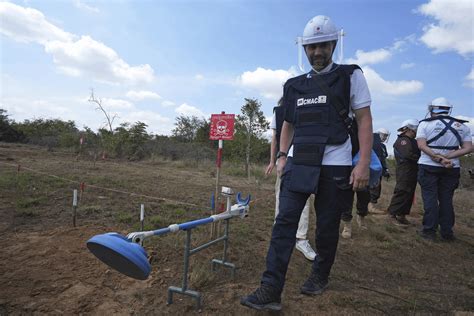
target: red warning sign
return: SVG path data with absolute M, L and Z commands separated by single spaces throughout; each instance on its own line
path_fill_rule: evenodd
M 211 117 L 210 135 L 209 138 L 211 140 L 233 140 L 235 114 L 212 114 Z

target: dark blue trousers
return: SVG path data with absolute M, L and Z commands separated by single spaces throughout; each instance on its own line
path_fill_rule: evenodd
M 356 204 L 357 214 L 363 217 L 367 216 L 368 212 L 368 205 L 370 201 L 370 193 L 369 189 L 353 192 L 353 196 L 354 194 L 357 196 L 357 200 Z M 352 213 L 352 207 L 346 211 L 343 211 L 341 218 L 342 220 L 346 222 L 350 222 L 353 218 Z
M 342 212 L 352 208 L 352 188 L 349 182 L 351 166 L 322 166 L 319 183 L 319 189 L 315 196 L 316 224 L 316 248 L 318 255 L 313 264 L 313 272 L 317 273 L 322 279 L 327 279 L 334 261 L 339 237 L 339 226 Z M 285 169 L 281 183 L 279 212 L 274 224 L 269 248 L 266 259 L 266 270 L 263 274 L 261 282 L 272 286 L 281 292 L 284 286 L 287 269 L 296 241 L 296 234 L 301 213 L 310 194 L 290 191 L 288 185 L 292 175 L 290 170 Z M 291 158 L 287 163 L 291 163 Z
M 454 168 L 450 169 L 446 168 L 420 164 L 418 172 L 418 181 L 421 187 L 424 208 L 423 225 L 423 231 L 428 234 L 435 234 L 439 224 L 441 237 L 450 237 L 454 234 L 452 229 L 454 225 L 455 219 L 453 204 L 453 197 L 455 189 L 459 186 L 460 168 Z

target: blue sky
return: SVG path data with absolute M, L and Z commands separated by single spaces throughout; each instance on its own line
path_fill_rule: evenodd
M 454 106 L 453 115 L 468 119 L 474 133 L 474 75 L 473 64 L 474 42 L 474 4 L 471 0 L 341 1 L 127 1 L 43 0 L 0 2 L 0 56 L 1 60 L 0 107 L 7 110 L 11 119 L 56 118 L 75 121 L 79 128 L 87 126 L 95 130 L 104 125 L 104 117 L 88 99 L 92 87 L 108 112 L 118 114 L 113 126 L 126 122 L 142 121 L 149 125 L 148 131 L 157 134 L 170 134 L 177 115 L 193 115 L 206 117 L 222 111 L 238 114 L 245 98 L 259 98 L 265 114 L 270 119 L 272 109 L 282 92 L 282 84 L 289 78 L 298 74 L 296 37 L 300 35 L 309 19 L 318 14 L 329 15 L 338 26 L 344 28 L 344 61 L 358 64 L 363 68 L 371 91 L 374 128 L 385 127 L 393 133 L 389 145 L 395 140 L 396 128 L 404 119 L 425 117 L 427 104 L 436 97 L 445 96 Z

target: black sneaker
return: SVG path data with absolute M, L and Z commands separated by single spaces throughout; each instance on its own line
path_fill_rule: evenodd
M 404 226 L 408 226 L 411 225 L 410 221 L 407 220 L 405 216 L 406 215 L 398 215 L 400 216 L 396 216 L 397 221 L 402 225 Z
M 393 225 L 400 227 L 407 227 L 407 226 L 401 223 L 396 215 L 392 215 L 390 214 L 388 218 L 388 222 Z
M 251 294 L 247 296 L 242 297 L 240 303 L 243 305 L 254 309 L 261 310 L 280 311 L 282 308 L 281 303 L 281 299 L 279 291 L 272 287 L 268 285 L 263 284 L 258 288 Z
M 456 239 L 454 235 L 444 235 L 446 236 L 441 235 L 441 240 L 445 242 L 452 242 L 456 241 Z
M 437 236 L 433 233 L 428 233 L 422 230 L 416 231 L 418 232 L 416 233 L 421 237 L 426 240 L 433 241 L 435 241 L 436 237 Z
M 326 279 L 321 279 L 319 275 L 313 272 L 305 282 L 301 288 L 301 292 L 302 294 L 313 295 L 317 295 L 322 293 L 328 286 L 328 280 Z

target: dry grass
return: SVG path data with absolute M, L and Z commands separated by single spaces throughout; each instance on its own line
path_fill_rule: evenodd
M 0 149 L 0 230 L 2 234 L 0 262 L 0 313 L 27 314 L 171 314 L 194 313 L 192 300 L 176 298 L 175 304 L 165 308 L 167 286 L 181 286 L 182 260 L 185 233 L 178 233 L 150 239 L 144 242 L 154 268 L 148 281 L 134 281 L 110 270 L 92 256 L 84 247 L 86 240 L 96 234 L 113 231 L 125 233 L 139 229 L 140 204 L 146 204 L 146 229 L 153 229 L 210 215 L 210 196 L 215 189 L 214 164 L 207 162 L 188 162 L 152 160 L 139 163 L 112 161 L 99 161 L 95 164 L 34 147 L 2 145 Z M 302 296 L 298 291 L 312 266 L 296 251 L 289 268 L 283 299 L 285 313 L 289 315 L 322 313 L 335 315 L 358 314 L 448 314 L 474 311 L 474 221 L 472 193 L 472 180 L 463 178 L 463 187 L 457 190 L 455 197 L 457 242 L 450 244 L 422 240 L 414 233 L 421 223 L 422 209 L 420 194 L 409 218 L 415 224 L 405 229 L 389 225 L 385 216 L 369 215 L 368 220 L 369 230 L 363 231 L 354 226 L 352 240 L 341 240 L 328 291 L 318 298 Z M 273 223 L 274 177 L 264 178 L 261 165 L 250 182 L 240 171 L 241 167 L 224 165 L 222 183 L 244 193 L 253 193 L 250 218 L 231 220 L 229 260 L 238 266 L 236 278 L 232 280 L 228 271 L 221 269 L 216 273 L 210 272 L 210 260 L 222 256 L 222 245 L 217 245 L 191 257 L 189 287 L 203 292 L 206 314 L 248 314 L 248 310 L 239 305 L 239 297 L 253 290 L 259 283 Z M 17 175 L 16 168 L 3 163 L 16 164 L 87 184 L 78 207 L 78 228 L 71 229 L 72 190 L 80 188 L 77 183 L 24 171 Z M 209 226 L 193 230 L 193 247 L 209 240 Z M 387 208 L 393 189 L 394 181 L 384 182 L 380 205 Z M 94 188 L 90 184 L 138 194 L 131 195 Z M 310 215 L 310 238 L 314 246 L 314 215 Z

